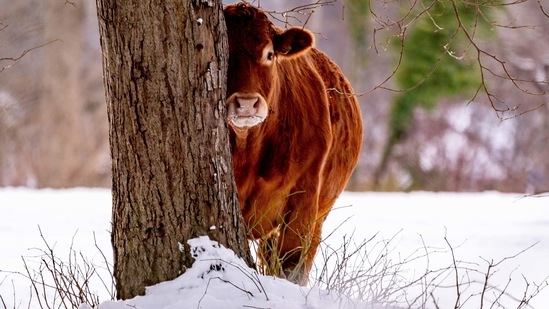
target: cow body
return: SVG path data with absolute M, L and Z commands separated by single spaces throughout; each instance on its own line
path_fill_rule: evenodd
M 357 162 L 362 142 L 362 121 L 359 107 L 350 85 L 338 67 L 324 54 L 313 47 L 314 38 L 310 32 L 297 28 L 283 30 L 274 26 L 262 11 L 246 3 L 237 3 L 224 8 L 229 40 L 228 96 L 227 105 L 234 170 L 241 210 L 251 238 L 260 240 L 259 252 L 260 262 L 274 273 L 305 285 L 321 235 L 322 224 L 338 196 L 343 190 Z

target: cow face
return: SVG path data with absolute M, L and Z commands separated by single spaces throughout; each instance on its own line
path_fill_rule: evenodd
M 313 44 L 313 36 L 309 31 L 298 28 L 291 28 L 285 31 L 273 25 L 264 12 L 246 3 L 243 2 L 226 6 L 224 10 L 228 33 L 229 46 L 228 87 L 227 101 L 228 121 L 233 129 L 245 129 L 259 125 L 266 119 L 270 111 L 276 110 L 276 94 L 279 89 L 281 75 L 277 70 L 277 63 L 299 55 L 311 48 Z

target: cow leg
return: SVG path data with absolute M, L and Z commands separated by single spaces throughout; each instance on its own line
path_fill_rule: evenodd
M 323 224 L 317 222 L 318 196 L 316 193 L 299 192 L 292 196 L 288 202 L 287 212 L 283 223 L 281 224 L 278 242 L 278 253 L 282 271 L 286 278 L 301 285 L 305 285 L 308 280 L 308 275 L 313 263 L 314 256 L 320 240 L 320 232 L 316 232 L 317 228 Z
M 286 278 L 301 285 L 305 285 L 308 280 L 309 273 L 313 265 L 315 255 L 322 238 L 322 226 L 330 210 L 335 202 L 336 198 L 323 196 L 324 198 L 319 200 L 312 205 L 319 205 L 313 210 L 308 210 L 302 206 L 311 204 L 305 204 L 303 200 L 299 201 L 291 201 L 299 210 L 288 214 L 286 222 L 280 229 L 278 256 L 281 260 L 281 266 L 282 272 Z
M 282 229 L 279 241 L 279 247 L 278 251 L 282 272 L 287 279 L 304 286 L 308 281 L 308 277 L 320 239 L 316 233 L 312 233 L 306 229 L 295 230 L 295 227 L 288 227 Z M 311 222 L 308 229 L 313 229 L 316 224 Z

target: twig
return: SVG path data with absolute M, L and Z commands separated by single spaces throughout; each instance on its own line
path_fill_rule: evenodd
M 6 69 L 10 68 L 17 63 L 28 53 L 35 50 L 46 46 L 53 43 L 62 40 L 56 39 L 38 46 L 25 50 L 18 56 L 16 57 L 6 57 L 0 58 L 0 62 L 5 61 L 12 61 L 13 63 L 9 65 L 1 67 L 0 69 L 0 73 Z M 4 26 L 3 28 L 0 28 L 0 30 L 4 30 L 3 29 L 8 26 Z

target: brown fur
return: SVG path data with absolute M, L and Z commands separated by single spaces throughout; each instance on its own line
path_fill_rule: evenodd
M 324 54 L 313 47 L 313 37 L 310 32 L 295 27 L 285 31 L 274 26 L 262 11 L 246 3 L 237 3 L 224 8 L 229 38 L 228 105 L 238 106 L 236 96 L 259 97 L 267 103 L 268 116 L 260 123 L 251 127 L 238 126 L 229 121 L 234 169 L 242 213 L 252 238 L 263 240 L 259 254 L 262 263 L 273 263 L 272 259 L 280 259 L 281 275 L 296 276 L 288 279 L 305 285 L 321 235 L 321 227 L 334 202 L 345 186 L 357 162 L 362 142 L 362 124 L 360 110 L 350 85 L 338 67 Z M 274 54 L 271 64 L 266 48 L 270 43 Z M 274 249 L 268 246 L 273 243 Z

